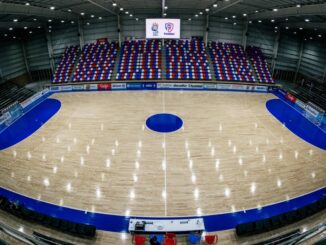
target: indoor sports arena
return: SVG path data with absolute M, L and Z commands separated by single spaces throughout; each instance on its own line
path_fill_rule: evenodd
M 326 0 L 33 0 L 0 0 L 0 245 L 81 245 L 149 245 L 232 244 L 247 245 L 326 244 Z

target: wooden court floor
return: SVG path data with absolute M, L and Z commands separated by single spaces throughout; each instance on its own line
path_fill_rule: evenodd
M 214 92 L 141 91 L 139 92 L 89 92 L 56 94 L 51 97 L 61 101 L 62 105 L 60 111 L 41 128 L 31 136 L 18 144 L 0 152 L 1 167 L 0 178 L 0 185 L 22 194 L 55 204 L 94 212 L 146 216 L 178 216 L 229 212 L 258 207 L 296 197 L 326 185 L 326 152 L 319 149 L 302 140 L 288 130 L 269 113 L 265 106 L 265 102 L 276 97 L 271 94 Z M 145 122 L 150 115 L 165 112 L 175 114 L 182 118 L 184 125 L 179 131 L 167 134 L 160 134 L 147 129 Z

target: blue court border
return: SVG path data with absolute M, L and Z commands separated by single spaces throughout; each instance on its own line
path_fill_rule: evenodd
M 163 220 L 166 219 L 180 219 L 203 218 L 205 226 L 205 231 L 209 232 L 233 229 L 237 224 L 259 220 L 267 218 L 294 210 L 320 200 L 326 193 L 326 186 L 307 194 L 288 200 L 258 208 L 234 212 L 197 216 L 165 217 L 127 216 L 105 213 L 89 212 L 72 208 L 61 206 L 30 198 L 4 188 L 0 187 L 0 194 L 6 197 L 11 201 L 17 201 L 25 205 L 28 209 L 36 210 L 41 213 L 55 217 L 76 222 L 95 225 L 100 230 L 115 232 L 128 232 L 129 222 L 130 218 Z
M 305 206 L 314 202 L 322 198 L 326 193 L 326 186 L 307 194 L 288 200 L 276 203 L 259 208 L 255 208 L 241 211 L 225 213 L 221 213 L 198 216 L 166 217 L 125 216 L 121 215 L 95 212 L 94 213 L 69 207 L 66 207 L 31 198 L 2 187 L 0 187 L 0 194 L 12 201 L 18 201 L 27 207 L 33 210 L 36 210 L 41 213 L 55 217 L 81 223 L 95 225 L 100 230 L 115 232 L 128 232 L 128 227 L 130 218 L 150 219 L 155 219 L 159 220 L 166 219 L 182 219 L 203 217 L 206 232 L 208 232 L 225 230 L 235 228 L 236 225 L 240 223 L 254 221 L 267 218 Z M 38 104 L 42 102 L 38 101 L 27 107 L 28 111 L 32 109 Z M 52 91 L 42 98 L 43 100 L 56 92 Z M 233 91 L 236 92 L 248 92 L 261 93 L 261 91 Z M 188 90 L 186 89 L 159 89 L 162 90 Z M 203 91 L 224 91 L 222 90 L 200 90 Z M 278 94 L 274 93 L 278 98 L 282 97 Z M 228 92 L 234 92 L 230 90 L 224 90 Z M 194 89 L 188 89 L 192 91 L 197 91 Z M 81 92 L 79 91 L 68 91 L 71 92 Z M 84 91 L 88 93 L 92 91 Z

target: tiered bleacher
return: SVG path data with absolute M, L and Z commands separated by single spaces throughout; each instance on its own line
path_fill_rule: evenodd
M 268 64 L 260 48 L 259 47 L 249 46 L 248 45 L 247 52 L 248 54 L 251 62 L 254 67 L 256 73 L 260 83 L 274 83 L 274 79 L 273 79 L 269 69 Z
M 118 42 L 104 42 L 102 43 L 97 43 L 87 44 L 83 47 L 82 54 L 79 59 L 76 69 L 73 76 L 73 81 L 96 81 L 111 80 L 118 48 Z
M 0 113 L 1 115 L 1 111 L 16 102 L 20 103 L 21 102 L 22 102 L 34 94 L 35 92 L 31 90 L 25 88 L 19 87 L 15 84 L 10 82 L 6 82 L 6 83 L 0 85 Z
M 211 80 L 211 74 L 205 48 L 204 42 L 200 40 L 195 39 L 187 40 L 178 40 L 166 40 L 166 71 L 167 79 L 182 80 Z
M 53 83 L 57 83 L 68 82 L 70 79 L 71 74 L 73 70 L 76 59 L 79 51 L 79 47 L 77 46 L 71 46 L 66 48 L 57 67 L 52 81 Z
M 248 81 L 252 82 L 256 80 L 255 79 L 245 52 L 242 46 L 238 44 L 229 43 L 213 42 L 209 42 L 209 51 L 213 65 L 216 79 L 223 81 Z
M 123 43 L 121 50 L 121 55 L 119 63 L 118 70 L 116 78 L 118 80 L 153 79 L 160 79 L 162 66 L 161 61 L 161 54 L 162 46 L 161 41 L 157 40 L 128 40 Z

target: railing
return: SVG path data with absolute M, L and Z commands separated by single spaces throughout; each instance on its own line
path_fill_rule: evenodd
M 46 243 L 39 241 L 32 236 L 28 235 L 13 228 L 5 224 L 1 223 L 0 224 L 0 230 L 9 236 L 14 238 L 18 240 L 27 244 L 36 245 L 47 245 Z

